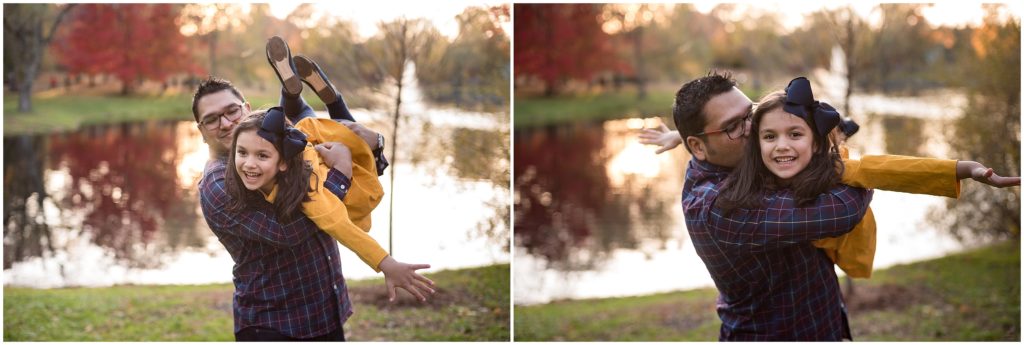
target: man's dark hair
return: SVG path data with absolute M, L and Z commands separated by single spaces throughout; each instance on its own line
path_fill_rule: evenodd
M 200 83 L 194 94 L 192 104 L 192 111 L 196 122 L 199 122 L 198 105 L 198 101 L 204 96 L 225 90 L 230 90 L 237 97 L 244 102 L 245 100 L 240 91 L 236 89 L 230 81 L 212 76 L 210 76 Z
M 686 138 L 702 132 L 707 122 L 703 109 L 708 101 L 715 96 L 727 92 L 736 86 L 736 82 L 728 71 L 722 72 L 710 71 L 707 76 L 693 80 L 685 84 L 677 91 L 673 107 L 673 117 L 675 125 L 683 140 L 683 145 L 692 155 L 692 151 L 686 142 Z

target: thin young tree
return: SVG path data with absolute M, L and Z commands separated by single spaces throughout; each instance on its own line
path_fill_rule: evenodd
M 389 220 L 389 246 L 388 250 L 393 256 L 393 224 L 395 188 L 395 167 L 398 161 L 397 153 L 403 89 L 406 84 L 404 78 L 409 63 L 430 50 L 437 35 L 433 34 L 436 30 L 430 22 L 421 18 L 414 19 L 400 18 L 390 22 L 379 23 L 380 32 L 378 54 L 381 68 L 387 76 L 395 81 L 396 91 L 394 101 L 392 137 L 390 159 L 392 166 L 390 173 Z

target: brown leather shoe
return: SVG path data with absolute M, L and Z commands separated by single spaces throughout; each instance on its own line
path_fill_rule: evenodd
M 330 104 L 336 102 L 338 98 L 338 94 L 336 89 L 319 66 L 313 61 L 307 57 L 302 55 L 298 55 L 294 57 L 295 70 L 304 82 L 314 90 L 324 104 Z
M 296 96 L 300 95 L 302 90 L 302 84 L 299 77 L 295 73 L 295 65 L 293 62 L 290 50 L 286 42 L 280 36 L 273 36 L 268 41 L 266 45 L 266 53 L 268 61 L 274 70 L 276 75 L 281 82 L 284 90 L 288 94 Z

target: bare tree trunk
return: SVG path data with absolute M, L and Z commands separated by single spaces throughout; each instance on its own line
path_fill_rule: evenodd
M 218 30 L 215 29 L 209 33 L 208 42 L 208 47 L 210 55 L 210 68 L 209 75 L 216 76 L 217 65 L 216 64 L 216 51 L 218 36 Z
M 124 27 L 122 34 L 123 44 L 127 46 L 131 40 L 131 32 L 133 28 L 128 26 L 129 22 L 124 17 L 123 8 L 117 12 L 117 17 L 121 22 L 123 29 Z M 130 79 L 122 79 L 122 88 L 120 93 L 122 96 L 126 96 L 132 93 L 134 80 Z M 126 50 L 123 55 L 123 63 L 127 65 L 131 63 L 131 53 Z
M 645 72 L 645 63 L 642 46 L 643 34 L 643 26 L 639 26 L 634 29 L 631 35 L 633 39 L 633 47 L 636 64 L 636 80 L 638 91 L 637 99 L 642 100 L 646 99 L 647 93 L 646 87 L 647 79 Z
M 847 7 L 848 19 L 846 23 L 846 44 L 845 55 L 847 87 L 845 91 L 844 102 L 844 113 L 848 117 L 852 115 L 850 101 L 854 86 L 854 80 L 855 66 L 854 62 L 856 50 L 855 41 L 854 21 L 856 15 L 851 7 Z M 848 280 L 848 284 L 852 287 L 852 280 Z
M 31 95 L 34 80 L 38 73 L 45 47 L 49 45 L 56 30 L 65 17 L 76 5 L 70 4 L 64 6 L 50 25 L 48 33 L 44 31 L 44 25 L 45 15 L 48 10 L 42 6 L 50 6 L 45 4 L 4 4 L 4 28 L 11 36 L 14 44 L 6 48 L 19 52 L 12 55 L 14 61 L 12 61 L 15 77 L 14 84 L 17 85 L 19 94 L 18 111 L 24 113 L 32 111 Z
M 390 179 L 391 191 L 389 199 L 389 245 L 388 252 L 394 257 L 393 246 L 393 231 L 394 225 L 393 221 L 394 209 L 395 181 L 395 170 L 397 159 L 396 155 L 397 153 L 399 126 L 400 110 L 404 80 L 405 67 L 408 58 L 407 43 L 407 23 L 402 22 L 400 33 L 400 42 L 399 57 L 397 60 L 398 65 L 396 71 L 397 91 L 393 121 L 393 126 L 391 152 L 391 166 Z

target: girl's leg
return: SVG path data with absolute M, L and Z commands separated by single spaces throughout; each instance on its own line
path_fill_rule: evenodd
M 332 119 L 341 119 L 355 122 L 354 118 L 350 112 L 341 94 L 337 90 L 320 67 L 313 61 L 307 57 L 299 55 L 294 57 L 296 71 L 303 81 L 313 89 L 325 104 Z
M 283 109 L 285 116 L 294 124 L 300 120 L 309 117 L 315 118 L 316 116 L 313 109 L 308 104 L 300 95 L 292 95 L 282 88 L 280 101 L 280 105 Z

